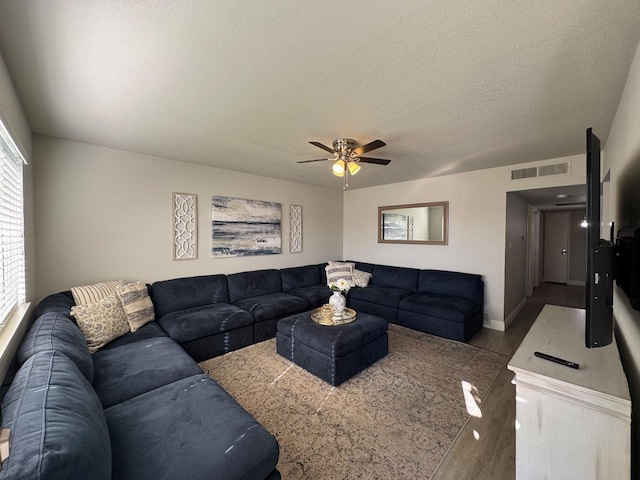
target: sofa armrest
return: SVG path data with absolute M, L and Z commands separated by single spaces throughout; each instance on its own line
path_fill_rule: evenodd
M 92 387 L 73 362 L 60 352 L 49 351 L 37 353 L 30 357 L 19 370 L 2 402 L 2 413 L 3 427 L 11 430 L 10 457 L 2 463 L 2 478 L 20 478 L 111 479 L 112 462 L 110 437 L 101 403 Z

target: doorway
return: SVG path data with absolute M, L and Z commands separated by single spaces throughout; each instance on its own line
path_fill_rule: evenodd
M 543 266 L 543 281 L 547 282 L 567 284 L 569 276 L 568 271 L 569 264 L 568 260 L 569 250 L 569 227 L 570 217 L 569 212 L 545 212 L 544 217 Z
M 512 192 L 507 192 L 507 202 L 505 254 L 505 289 L 504 306 L 505 328 L 509 325 L 541 282 L 559 282 L 560 285 L 585 286 L 586 256 L 586 230 L 579 226 L 585 215 L 586 193 L 586 184 L 569 186 L 550 187 Z M 561 211 L 563 216 L 569 216 L 566 246 L 557 247 L 544 245 L 545 215 Z M 559 251 L 561 271 L 556 275 L 549 258 L 545 269 L 545 253 L 551 250 Z M 523 237 L 527 239 L 525 249 L 520 249 Z M 566 248 L 565 256 L 561 252 Z

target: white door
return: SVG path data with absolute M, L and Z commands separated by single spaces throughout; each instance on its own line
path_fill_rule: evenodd
M 569 224 L 570 216 L 569 212 L 546 212 L 544 216 L 544 244 L 543 277 L 545 282 L 567 283 L 568 279 L 568 257 L 569 235 Z

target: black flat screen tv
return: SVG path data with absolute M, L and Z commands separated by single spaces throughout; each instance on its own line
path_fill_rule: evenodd
M 613 337 L 613 279 L 615 252 L 612 242 L 600 238 L 601 218 L 600 141 L 589 127 L 586 132 L 587 206 L 587 244 L 586 275 L 586 316 L 585 343 L 588 348 L 599 347 L 611 344 Z

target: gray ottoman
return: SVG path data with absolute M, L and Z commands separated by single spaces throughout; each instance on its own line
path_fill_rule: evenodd
M 277 323 L 277 353 L 292 361 L 306 370 L 334 386 L 347 380 L 385 356 L 388 352 L 387 321 L 379 317 L 359 312 L 355 321 L 346 325 L 328 326 L 320 325 L 311 319 L 309 312 L 288 316 Z

